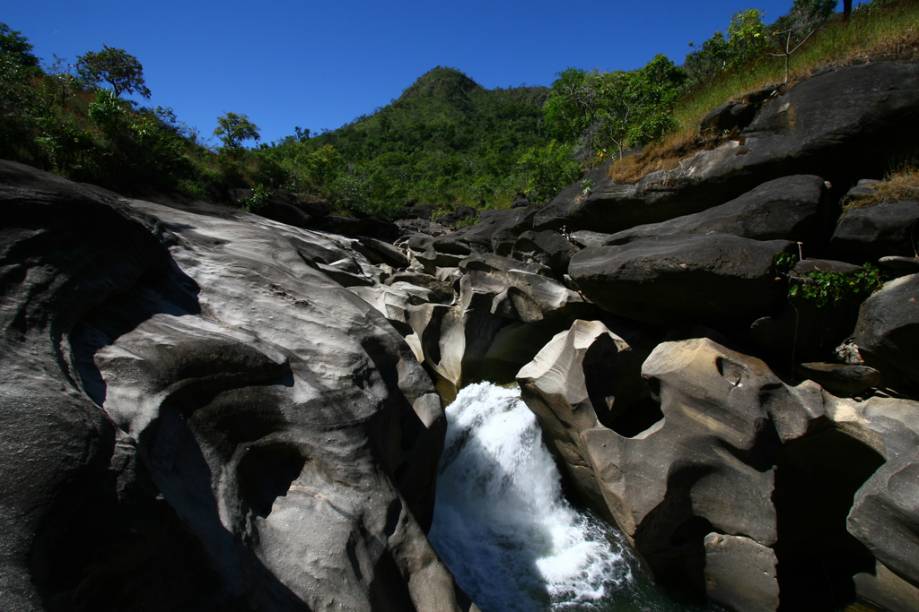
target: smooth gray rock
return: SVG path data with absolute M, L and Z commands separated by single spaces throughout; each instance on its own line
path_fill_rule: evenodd
M 736 612 L 773 612 L 779 608 L 779 587 L 776 577 L 777 560 L 773 549 L 761 545 L 749 538 L 711 533 L 704 538 L 705 556 L 705 574 L 706 594 L 712 600 Z
M 573 320 L 596 313 L 596 309 L 585 302 L 581 296 L 552 278 L 540 274 L 544 267 L 490 254 L 465 259 L 461 264 L 455 299 L 452 304 L 426 304 L 410 308 L 409 323 L 416 336 L 409 341 L 418 346 L 426 364 L 438 377 L 439 388 L 445 397 L 452 397 L 463 384 L 480 380 L 510 382 L 522 365 L 528 362 L 553 335 L 569 326 Z
M 593 474 L 581 436 L 581 432 L 603 425 L 624 431 L 626 427 L 642 422 L 649 425 L 660 417 L 649 401 L 647 388 L 641 382 L 640 367 L 648 352 L 634 348 L 625 340 L 611 331 L 600 321 L 575 320 L 569 329 L 554 336 L 516 376 L 521 389 L 521 397 L 538 418 L 546 440 L 578 492 L 600 515 L 608 515 L 599 487 Z
M 25 167 L 0 162 L 0 202 L 4 220 L 0 256 L 3 272 L 0 408 L 0 474 L 6 491 L 0 523 L 9 535 L 0 546 L 0 608 L 38 611 L 49 596 L 63 608 L 89 601 L 95 610 L 114 606 L 294 610 L 405 608 L 460 610 L 453 580 L 428 544 L 422 528 L 430 522 L 437 462 L 445 429 L 441 404 L 429 379 L 395 329 L 369 305 L 316 268 L 318 254 L 330 265 L 347 253 L 360 267 L 370 265 L 342 239 L 291 227 L 243 213 L 204 214 L 137 200 L 119 200 Z M 119 551 L 138 534 L 149 539 L 132 558 Z

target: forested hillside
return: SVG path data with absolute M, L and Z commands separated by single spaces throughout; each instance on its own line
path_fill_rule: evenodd
M 548 89 L 532 87 L 487 90 L 456 69 L 437 67 L 422 76 L 392 103 L 343 127 L 308 138 L 307 134 L 289 137 L 272 147 L 271 157 L 287 170 L 301 187 L 322 192 L 349 208 L 385 213 L 405 203 L 431 204 L 444 209 L 458 202 L 481 207 L 508 205 L 517 192 L 539 190 L 539 181 L 527 159 L 547 143 L 541 111 Z M 567 180 L 577 173 L 577 164 L 569 163 Z M 562 171 L 569 153 L 561 155 Z
M 488 90 L 454 68 L 436 67 L 422 76 L 393 102 L 336 130 L 313 134 L 304 128 L 274 143 L 259 143 L 259 129 L 244 113 L 228 113 L 216 119 L 219 147 L 181 123 L 171 108 L 143 106 L 149 95 L 140 61 L 125 50 L 106 47 L 66 61 L 41 64 L 25 34 L 0 23 L 0 157 L 21 161 L 79 180 L 103 185 L 128 193 L 166 192 L 258 209 L 273 199 L 324 201 L 343 214 L 396 217 L 422 208 L 437 215 L 462 207 L 507 208 L 521 194 L 533 202 L 546 202 L 592 166 L 612 160 L 610 172 L 618 182 L 634 182 L 651 171 L 671 168 L 686 153 L 713 145 L 723 133 L 700 134 L 699 121 L 712 109 L 764 87 L 794 81 L 830 65 L 919 56 L 919 4 L 909 0 L 874 0 L 839 14 L 837 0 L 794 0 L 788 13 L 770 21 L 755 7 L 725 18 L 726 28 L 692 47 L 681 65 L 659 54 L 638 70 L 603 72 L 571 68 L 562 72 L 550 88 L 522 87 Z M 581 189 L 591 191 L 590 180 Z

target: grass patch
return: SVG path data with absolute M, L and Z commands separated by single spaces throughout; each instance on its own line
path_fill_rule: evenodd
M 870 5 L 855 11 L 847 22 L 838 15 L 827 23 L 789 60 L 789 86 L 825 68 L 848 65 L 868 60 L 919 59 L 919 3 L 905 0 L 878 6 Z M 637 154 L 614 163 L 609 175 L 618 182 L 633 182 L 653 171 L 676 167 L 680 159 L 693 152 L 718 144 L 700 137 L 698 127 L 701 120 L 707 113 L 724 103 L 768 86 L 783 83 L 784 66 L 782 58 L 764 56 L 741 69 L 723 75 L 704 88 L 688 92 L 676 105 L 674 115 L 677 127 L 673 133 Z
M 892 172 L 882 181 L 872 186 L 871 194 L 857 197 L 851 200 L 846 204 L 846 208 L 858 208 L 871 206 L 886 202 L 893 202 L 909 200 L 919 201 L 919 168 L 911 165 L 902 169 Z

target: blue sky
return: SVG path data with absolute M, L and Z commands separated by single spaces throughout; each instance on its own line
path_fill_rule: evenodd
M 425 71 L 439 64 L 458 68 L 484 86 L 549 85 L 560 71 L 568 67 L 608 70 L 638 68 L 659 52 L 681 63 L 691 41 L 702 41 L 717 30 L 724 30 L 732 12 L 752 7 L 762 9 L 768 22 L 787 11 L 793 0 L 726 0 L 694 2 L 683 0 L 526 0 L 396 1 L 344 0 L 334 1 L 284 0 L 240 1 L 162 0 L 6 0 L 0 19 L 29 37 L 38 56 L 49 61 L 54 53 L 68 60 L 105 44 L 126 49 L 141 60 L 152 96 L 149 104 L 173 107 L 180 120 L 210 136 L 218 115 L 230 111 L 248 114 L 261 129 L 263 140 L 271 141 L 292 133 L 296 124 L 313 130 L 332 129 L 390 102 Z

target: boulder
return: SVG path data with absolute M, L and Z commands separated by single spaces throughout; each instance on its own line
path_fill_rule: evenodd
M 478 221 L 475 225 L 456 231 L 454 235 L 480 250 L 493 252 L 502 255 L 510 254 L 517 237 L 524 232 L 532 228 L 533 217 L 536 213 L 536 207 L 531 206 L 500 210 L 487 210 L 480 212 Z
M 895 276 L 902 276 L 919 273 L 919 257 L 914 256 L 910 257 L 902 256 L 884 256 L 878 259 L 878 266 L 884 271 Z
M 825 213 L 823 204 L 826 190 L 822 178 L 811 175 L 795 175 L 769 181 L 733 200 L 700 212 L 649 225 L 642 225 L 613 234 L 606 241 L 607 245 L 623 244 L 639 239 L 678 235 L 721 233 L 759 240 L 785 239 L 804 242 L 811 247 L 819 245 L 826 237 L 820 235 L 820 222 Z
M 896 201 L 864 206 L 848 207 L 839 219 L 831 239 L 830 248 L 835 257 L 858 262 L 874 261 L 883 256 L 895 255 L 915 257 L 919 248 L 919 201 Z
M 709 112 L 700 123 L 700 135 L 710 137 L 719 137 L 726 133 L 730 134 L 746 128 L 753 120 L 762 105 L 768 98 L 781 94 L 782 86 L 776 85 L 771 85 L 747 94 L 738 99 L 729 101 Z
M 919 593 L 919 449 L 919 402 L 887 398 L 872 398 L 863 402 L 827 397 L 827 413 L 839 430 L 874 450 L 885 461 L 855 493 L 847 523 L 848 531 L 864 545 L 878 562 L 912 586 L 914 594 Z
M 862 304 L 855 330 L 855 340 L 866 363 L 878 369 L 888 378 L 905 381 L 909 384 L 919 384 L 919 273 L 891 280 Z
M 638 240 L 624 245 L 584 249 L 573 256 L 569 268 L 569 275 L 589 300 L 615 315 L 648 323 L 709 322 L 717 326 L 766 314 L 778 308 L 784 296 L 784 286 L 775 276 L 774 263 L 776 256 L 793 248 L 793 244 L 783 241 L 757 241 L 724 234 L 680 236 Z
M 429 379 L 394 328 L 366 303 L 318 270 L 316 258 L 348 252 L 349 242 L 237 212 L 215 216 L 138 200 L 119 200 L 22 166 L 1 162 L 0 205 L 3 210 L 3 308 L 0 472 L 6 490 L 0 523 L 12 536 L 0 545 L 0 608 L 17 610 L 134 608 L 307 610 L 404 608 L 460 610 L 455 583 L 427 542 L 423 530 L 430 523 L 437 463 L 446 427 L 440 402 Z M 358 252 L 349 252 L 359 266 L 369 265 Z
M 779 608 L 779 591 L 776 568 L 777 562 L 774 550 L 745 537 L 710 533 L 704 538 L 705 558 L 705 579 L 706 593 L 709 598 L 732 610 L 739 612 L 773 612 Z
M 547 230 L 538 232 L 528 231 L 521 234 L 514 243 L 513 256 L 519 259 L 536 261 L 545 265 L 552 270 L 556 276 L 561 276 L 567 271 L 571 256 L 578 250 L 564 235 L 555 231 Z
M 637 350 L 599 321 L 575 320 L 568 330 L 556 334 L 516 376 L 521 389 L 521 397 L 538 418 L 547 443 L 572 484 L 572 489 L 596 511 L 603 515 L 609 515 L 590 465 L 580 433 L 603 424 L 617 431 L 636 434 L 661 417 L 640 378 L 640 367 L 648 351 Z
M 814 362 L 799 364 L 798 371 L 800 376 L 815 381 L 828 391 L 834 395 L 848 397 L 862 394 L 870 388 L 881 384 L 881 374 L 875 369 L 868 366 L 847 364 Z
M 816 174 L 835 184 L 848 184 L 852 176 L 879 175 L 886 171 L 888 162 L 913 147 L 919 132 L 919 63 L 875 62 L 829 70 L 803 81 L 763 103 L 752 122 L 735 137 L 711 149 L 701 150 L 684 158 L 671 169 L 652 172 L 633 185 L 618 184 L 604 174 L 596 173 L 590 194 L 584 195 L 578 185 L 573 184 L 534 217 L 534 229 L 557 229 L 565 226 L 570 232 L 583 229 L 612 233 L 639 225 L 659 222 L 700 211 L 735 198 L 769 180 L 792 174 Z
M 593 314 L 597 311 L 575 292 L 551 278 L 539 273 L 545 269 L 537 264 L 529 264 L 494 255 L 481 255 L 462 260 L 455 299 L 452 304 L 424 304 L 410 309 L 409 322 L 418 340 L 425 364 L 436 376 L 442 395 L 450 399 L 462 385 L 481 380 L 509 383 L 523 364 L 527 363 L 553 335 L 569 326 L 574 319 Z
M 750 538 L 763 547 L 776 543 L 776 516 L 771 499 L 774 484 L 773 461 L 776 443 L 767 424 L 774 413 L 782 413 L 782 432 L 790 437 L 804 434 L 815 417 L 797 409 L 807 395 L 784 387 L 761 361 L 729 350 L 706 338 L 659 344 L 644 363 L 641 371 L 659 400 L 662 419 L 629 438 L 603 426 L 583 431 L 582 441 L 608 507 L 616 522 L 664 584 L 676 585 L 697 594 L 705 592 L 702 570 L 705 562 L 704 537 L 713 531 Z M 753 564 L 757 552 L 745 561 Z

